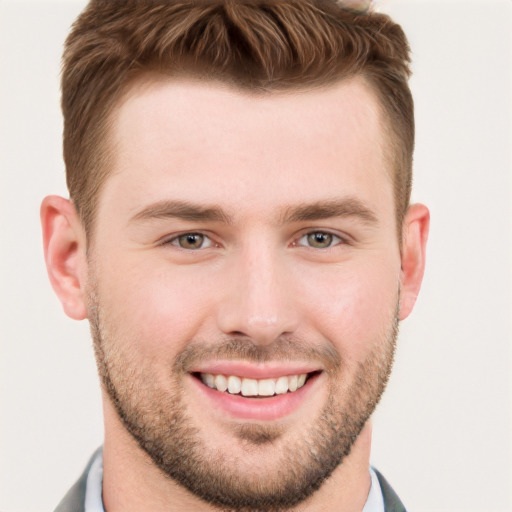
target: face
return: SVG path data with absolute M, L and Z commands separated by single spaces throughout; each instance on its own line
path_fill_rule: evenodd
M 390 372 L 396 335 L 400 266 L 391 181 L 384 157 L 382 127 L 375 98 L 361 82 L 350 81 L 317 91 L 247 95 L 218 85 L 181 81 L 137 83 L 120 106 L 113 121 L 114 168 L 101 193 L 89 257 L 89 315 L 102 382 L 126 429 L 163 472 L 207 502 L 238 510 L 275 510 L 290 507 L 310 496 L 343 460 L 377 404 Z

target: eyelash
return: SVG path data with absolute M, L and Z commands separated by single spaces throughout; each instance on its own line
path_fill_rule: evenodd
M 213 246 L 217 246 L 209 236 L 203 233 L 199 232 L 187 232 L 185 233 L 181 233 L 163 241 L 162 245 L 173 245 L 179 249 L 187 251 L 191 251 L 209 248 Z M 209 241 L 209 245 L 206 247 L 202 246 L 194 249 L 190 248 L 181 247 L 179 244 L 180 239 L 187 237 L 192 237 L 194 236 L 203 237 L 203 241 Z
M 310 231 L 300 236 L 292 245 L 295 246 L 302 246 L 307 247 L 312 249 L 323 250 L 329 249 L 336 246 L 341 245 L 346 245 L 348 242 L 340 236 L 337 235 L 328 231 L 318 230 Z M 304 239 L 308 241 L 309 236 L 318 235 L 324 236 L 331 237 L 329 244 L 325 247 L 315 247 L 306 243 L 301 245 L 299 242 Z
M 301 234 L 291 245 L 294 247 L 306 247 L 315 250 L 324 250 L 332 248 L 339 245 L 350 245 L 350 242 L 345 238 L 325 230 L 314 230 Z M 161 245 L 172 245 L 184 251 L 192 251 L 203 250 L 212 247 L 218 247 L 219 245 L 214 243 L 214 242 L 209 235 L 199 232 L 186 232 L 174 236 L 163 241 Z M 325 247 L 315 247 L 307 243 L 308 237 L 313 235 L 319 235 L 331 237 L 329 244 Z M 203 242 L 200 247 L 194 248 L 189 248 L 181 247 L 179 243 L 183 237 L 193 237 L 198 236 L 203 238 Z M 209 242 L 206 247 L 202 246 L 205 241 Z M 301 244 L 300 241 L 304 239 L 306 243 Z

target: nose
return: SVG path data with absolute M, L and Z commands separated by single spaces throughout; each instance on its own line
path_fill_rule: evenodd
M 300 315 L 298 310 L 291 272 L 284 255 L 266 248 L 242 251 L 226 272 L 225 289 L 222 300 L 218 306 L 218 327 L 226 335 L 247 337 L 256 345 L 262 346 L 271 344 L 283 335 L 294 333 L 298 327 Z

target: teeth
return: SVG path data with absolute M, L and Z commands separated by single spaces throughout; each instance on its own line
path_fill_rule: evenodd
M 276 394 L 283 394 L 287 392 L 288 390 L 288 377 L 284 376 L 279 378 L 278 378 L 276 382 L 275 391 Z
M 202 379 L 205 384 L 209 387 L 211 388 L 215 388 L 215 377 L 211 374 L 202 374 Z
M 213 389 L 223 392 L 227 392 L 231 394 L 237 394 L 241 393 L 244 396 L 271 396 L 293 392 L 305 385 L 307 374 L 284 376 L 274 379 L 262 379 L 260 380 L 235 376 L 215 375 L 205 373 L 201 373 L 200 376 L 204 384 Z
M 259 381 L 258 385 L 257 394 L 260 396 L 273 396 L 275 392 L 276 382 L 272 379 L 264 379 Z
M 289 378 L 288 385 L 289 391 L 291 391 L 292 392 L 297 390 L 298 381 L 298 377 L 295 375 L 290 377 Z
M 241 389 L 241 380 L 239 377 L 233 376 L 229 376 L 227 381 L 228 383 L 228 390 L 230 394 L 236 394 L 240 393 Z
M 241 394 L 244 396 L 254 396 L 259 394 L 258 391 L 258 381 L 253 379 L 245 378 L 242 380 L 241 387 Z
M 214 379 L 215 388 L 219 391 L 225 391 L 228 389 L 228 385 L 226 377 L 222 375 L 217 375 Z

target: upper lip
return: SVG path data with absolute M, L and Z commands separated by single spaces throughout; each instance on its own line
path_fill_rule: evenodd
M 278 378 L 284 376 L 297 375 L 309 373 L 321 370 L 317 365 L 300 362 L 295 363 L 293 362 L 281 362 L 258 364 L 240 361 L 211 361 L 194 366 L 189 373 L 195 373 L 231 375 L 256 379 Z

